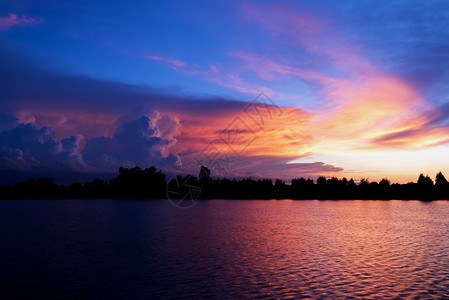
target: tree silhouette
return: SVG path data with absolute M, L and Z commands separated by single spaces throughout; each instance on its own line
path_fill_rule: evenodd
M 211 173 L 211 172 L 207 167 L 203 166 L 201 166 L 199 174 L 199 181 L 202 189 L 203 197 L 208 198 L 211 196 L 210 193 L 210 186 L 212 182 Z
M 280 179 L 273 180 L 268 178 L 262 179 L 244 178 L 240 179 L 212 178 L 210 169 L 202 165 L 197 179 L 194 175 L 177 176 L 167 183 L 165 174 L 153 166 L 145 169 L 136 166 L 132 168 L 119 168 L 117 176 L 108 182 L 98 178 L 90 182 L 80 183 L 75 183 L 68 185 L 57 185 L 52 178 L 42 178 L 32 179 L 12 185 L 0 186 L 0 198 L 5 199 L 65 199 L 69 198 L 86 199 L 112 198 L 117 199 L 160 199 L 170 197 L 182 197 L 190 195 L 194 191 L 201 190 L 203 198 L 210 199 L 349 199 L 377 199 L 381 200 L 396 199 L 419 199 L 423 200 L 444 199 L 449 200 L 449 183 L 441 172 L 435 175 L 435 185 L 428 175 L 420 174 L 416 183 L 412 182 L 405 184 L 392 183 L 386 177 L 378 182 L 362 178 L 358 184 L 352 179 L 332 177 L 328 178 L 321 176 L 317 178 L 316 183 L 310 178 L 306 179 L 302 177 L 292 179 L 290 185 Z M 169 191 L 174 192 L 168 196 Z
M 432 194 L 434 185 L 432 180 L 429 176 L 425 176 L 421 173 L 417 181 L 417 185 L 416 189 L 417 195 L 419 199 L 428 200 L 432 199 Z
M 449 193 L 449 184 L 444 175 L 440 172 L 436 175 L 435 182 L 435 192 L 438 199 L 440 199 L 444 198 L 444 195 L 448 195 Z
M 436 186 L 444 186 L 448 184 L 448 182 L 445 177 L 440 171 L 436 176 L 435 183 Z

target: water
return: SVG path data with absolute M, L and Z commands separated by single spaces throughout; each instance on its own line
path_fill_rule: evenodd
M 0 297 L 33 297 L 184 298 L 192 297 L 243 298 L 267 297 L 272 298 L 346 298 L 350 297 L 375 298 L 449 298 L 449 202 L 389 201 L 230 201 L 220 200 L 204 201 L 190 209 L 177 209 L 166 201 L 106 200 L 33 200 L 29 201 L 0 201 Z

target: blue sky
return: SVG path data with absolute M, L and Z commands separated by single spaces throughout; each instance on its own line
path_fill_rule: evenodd
M 246 51 L 278 56 L 286 56 L 285 60 L 309 63 L 307 55 L 302 49 L 273 42 L 267 31 L 245 18 L 240 1 L 196 1 L 194 5 L 183 1 L 135 1 L 131 4 L 121 1 L 16 1 L 0 4 L 0 10 L 3 16 L 13 13 L 43 20 L 38 24 L 22 27 L 18 26 L 1 32 L 2 40 L 15 48 L 47 63 L 49 68 L 55 68 L 61 72 L 73 73 L 134 84 L 146 84 L 159 87 L 169 87 L 176 86 L 192 93 L 210 93 L 236 96 L 235 91 L 223 89 L 202 79 L 177 73 L 160 62 L 144 60 L 145 56 L 161 56 L 177 59 L 200 68 L 207 68 L 211 65 L 217 65 L 226 70 L 234 70 L 240 63 L 229 54 L 235 51 Z M 408 78 L 425 89 L 432 101 L 439 102 L 440 95 L 432 95 L 433 90 L 442 89 L 447 76 L 447 40 L 449 36 L 448 12 L 449 4 L 445 1 L 346 1 L 342 3 L 334 1 L 302 1 L 299 6 L 295 1 L 282 3 L 307 14 L 324 19 L 340 36 L 334 39 L 329 35 L 323 45 L 330 47 L 341 42 L 341 37 L 354 44 L 381 68 Z M 275 87 L 294 92 L 307 92 L 307 88 L 297 82 Z M 283 28 L 288 34 L 280 33 L 280 40 L 287 39 L 293 28 Z M 253 74 L 244 74 L 250 80 L 260 84 Z M 264 18 L 270 18 L 269 5 L 264 12 Z M 268 5 L 277 3 L 273 1 L 264 1 Z M 329 70 L 329 64 L 322 68 Z

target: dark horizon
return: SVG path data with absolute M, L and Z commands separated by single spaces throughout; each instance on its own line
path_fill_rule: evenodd
M 46 177 L 34 178 L 11 185 L 0 185 L 0 199 L 71 199 L 75 198 L 86 199 L 164 199 L 188 197 L 192 200 L 209 199 L 308 199 L 335 200 L 341 199 L 386 200 L 398 199 L 407 200 L 449 200 L 449 183 L 440 171 L 436 176 L 434 182 L 428 175 L 420 174 L 416 182 L 410 182 L 405 184 L 393 183 L 386 177 L 378 182 L 364 178 L 357 182 L 352 179 L 320 176 L 315 180 L 303 177 L 292 178 L 290 184 L 280 179 L 263 178 L 259 179 L 248 178 L 227 178 L 211 177 L 211 171 L 202 165 L 198 177 L 190 174 L 178 175 L 168 178 L 165 173 L 153 166 L 144 170 L 137 166 L 133 168 L 120 168 L 118 175 L 110 180 L 106 180 L 98 178 L 83 183 L 75 182 L 68 184 L 56 184 L 53 178 Z M 192 189 L 196 192 L 196 196 L 192 196 Z

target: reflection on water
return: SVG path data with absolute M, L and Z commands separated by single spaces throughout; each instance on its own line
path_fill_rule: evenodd
M 0 283 L 0 296 L 93 297 L 144 297 L 159 298 L 215 296 L 221 298 L 264 297 L 275 298 L 321 297 L 338 298 L 353 297 L 374 298 L 398 297 L 415 298 L 449 298 L 449 202 L 389 201 L 232 201 L 217 200 L 204 201 L 193 208 L 185 210 L 177 209 L 165 201 L 72 200 L 68 201 L 43 200 L 39 201 L 0 201 L 0 272 L 3 278 Z

